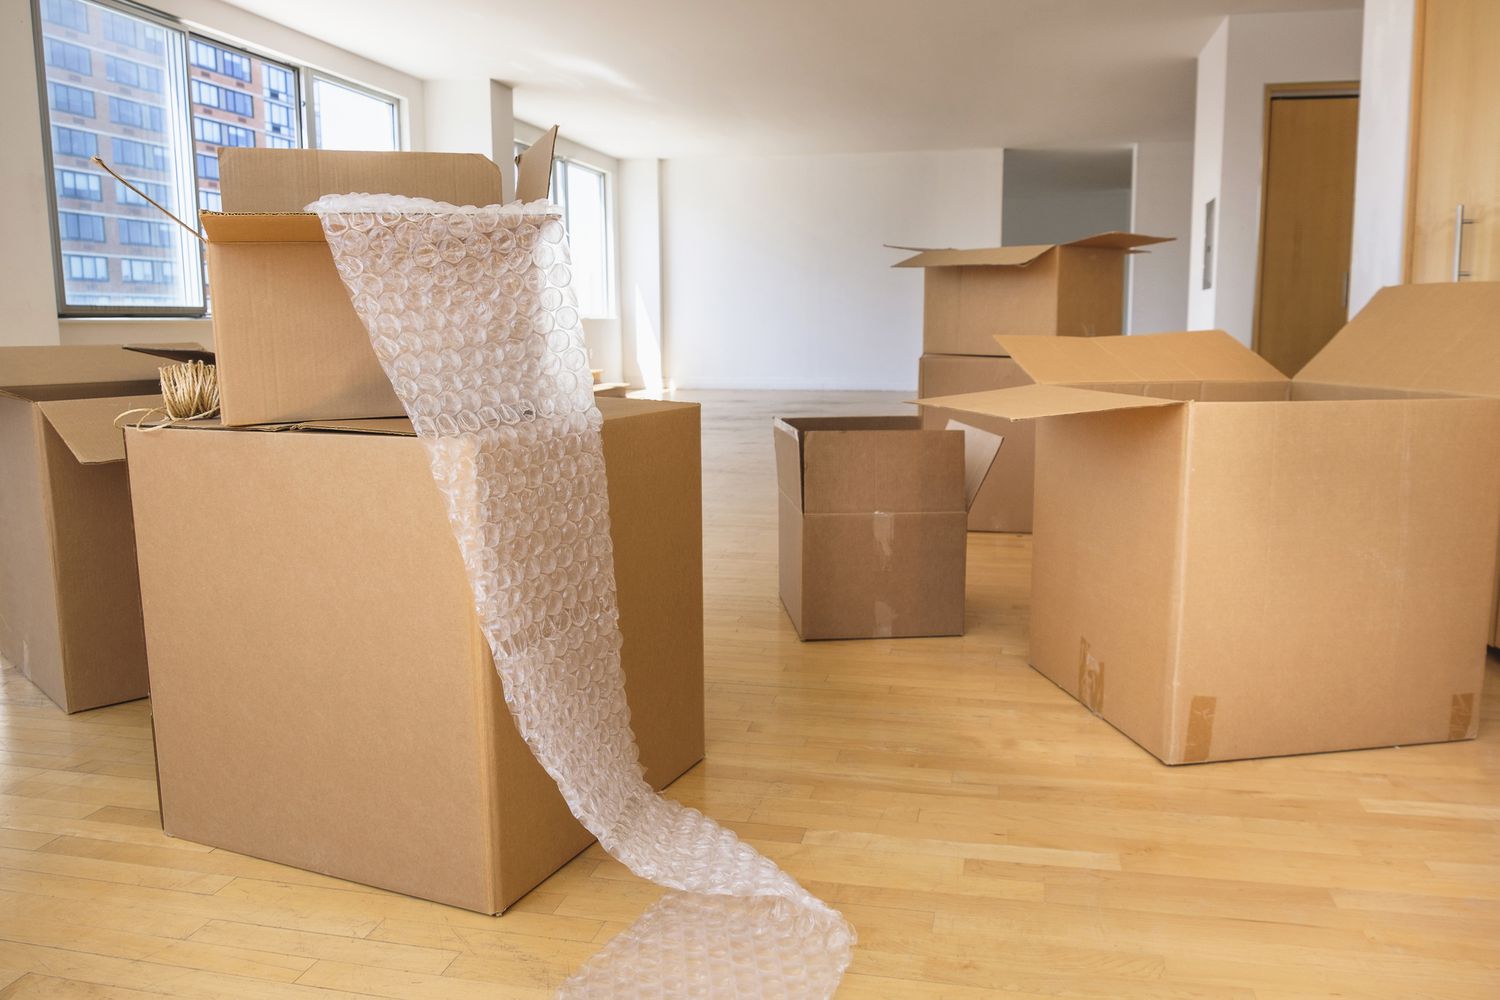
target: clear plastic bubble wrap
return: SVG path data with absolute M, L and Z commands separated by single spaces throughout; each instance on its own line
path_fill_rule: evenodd
M 671 890 L 560 987 L 563 997 L 828 997 L 849 962 L 855 935 L 845 920 L 763 856 L 705 815 L 658 794 L 645 782 L 626 702 L 599 413 L 573 293 L 564 228 L 554 207 L 544 202 L 475 208 L 386 195 L 340 195 L 323 197 L 308 209 L 319 214 L 337 266 L 380 360 L 428 452 L 474 591 L 475 605 L 519 731 L 583 825 L 629 870 Z

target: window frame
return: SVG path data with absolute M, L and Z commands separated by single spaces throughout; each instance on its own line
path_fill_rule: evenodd
M 384 91 L 257 46 L 240 43 L 171 14 L 128 0 L 90 0 L 95 6 L 184 36 L 180 85 L 185 107 L 181 122 L 163 121 L 162 139 L 177 136 L 187 153 L 185 167 L 192 185 L 191 212 L 196 218 L 200 183 L 199 158 L 193 131 L 192 92 L 193 66 L 191 47 L 195 39 L 245 57 L 267 61 L 290 72 L 293 86 L 292 111 L 301 131 L 302 142 L 294 148 L 316 149 L 314 79 L 319 79 L 376 98 L 393 106 L 393 143 L 397 151 L 409 149 L 407 96 Z M 209 296 L 205 277 L 201 305 L 68 304 L 64 257 L 64 251 L 58 225 L 59 199 L 56 171 L 75 167 L 59 167 L 54 154 L 42 7 L 43 0 L 29 0 L 44 168 L 49 180 L 47 194 L 55 300 L 59 319 L 208 318 Z M 172 91 L 171 70 L 163 70 L 163 94 Z M 199 247 L 197 271 L 204 272 L 203 253 Z

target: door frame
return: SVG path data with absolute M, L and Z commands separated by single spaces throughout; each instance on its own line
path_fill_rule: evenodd
M 1263 103 L 1263 117 L 1259 197 L 1260 201 L 1257 224 L 1256 271 L 1254 290 L 1251 349 L 1259 354 L 1261 334 L 1261 304 L 1267 209 L 1266 198 L 1268 188 L 1272 102 L 1277 99 L 1296 98 L 1359 98 L 1361 84 L 1356 80 L 1295 83 L 1272 83 L 1266 85 Z
M 1416 220 L 1416 197 L 1418 182 L 1418 152 L 1422 123 L 1421 104 L 1423 97 L 1424 64 L 1426 57 L 1426 28 L 1428 9 L 1428 0 L 1415 0 L 1413 21 L 1410 105 L 1408 111 L 1406 153 L 1407 159 L 1402 256 L 1402 284 L 1411 283 L 1415 256 L 1414 240 Z

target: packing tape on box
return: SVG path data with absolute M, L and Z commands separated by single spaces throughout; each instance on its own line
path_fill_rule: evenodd
M 1474 693 L 1465 693 L 1452 695 L 1449 723 L 1448 740 L 1470 739 L 1477 735 L 1478 716 L 1475 710 L 1476 697 Z
M 769 860 L 700 812 L 657 794 L 645 781 L 626 703 L 602 441 L 562 224 L 556 208 L 544 202 L 474 208 L 385 195 L 340 195 L 314 202 L 338 268 L 380 361 L 424 444 L 471 582 L 475 605 L 520 734 L 557 785 L 573 813 L 615 859 L 669 891 L 560 987 L 564 997 L 828 997 L 837 988 L 856 939 L 850 924 Z
M 1200 695 L 1192 698 L 1189 705 L 1188 721 L 1182 758 L 1184 763 L 1193 763 L 1207 761 L 1210 756 L 1216 707 L 1217 697 Z
M 1080 644 L 1077 699 L 1095 715 L 1102 715 L 1103 707 L 1105 672 L 1105 665 L 1093 655 L 1088 640 L 1081 637 Z

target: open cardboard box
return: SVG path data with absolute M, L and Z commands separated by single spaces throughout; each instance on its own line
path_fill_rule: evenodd
M 404 412 L 375 354 L 366 331 L 335 268 L 318 217 L 304 209 L 324 194 L 362 192 L 424 197 L 457 205 L 488 205 L 502 201 L 502 173 L 492 161 L 478 154 L 249 149 L 220 150 L 221 187 L 224 211 L 199 214 L 204 231 L 223 424 L 231 426 L 400 416 Z M 516 196 L 525 201 L 547 198 L 556 128 L 522 154 Z
M 880 638 L 962 634 L 964 626 L 967 509 L 993 463 L 1001 438 L 973 428 L 922 430 L 918 416 L 778 418 L 773 422 L 778 483 L 780 597 L 801 639 Z
M 1500 283 L 1398 286 L 1384 290 L 1292 381 L 1221 331 L 1089 340 L 1005 336 L 1002 346 L 1037 384 L 920 403 L 990 418 L 1038 421 L 1030 663 L 1167 764 L 1466 739 L 1475 736 L 1493 609 L 1500 494 Z
M 162 821 L 167 834 L 185 839 L 481 912 L 502 911 L 591 842 L 514 728 L 488 648 L 475 616 L 471 588 L 423 447 L 404 419 L 316 423 L 276 433 L 193 424 L 127 434 L 145 616 Z M 695 404 L 602 398 L 603 437 L 628 702 L 648 782 L 662 788 L 701 759 L 704 749 L 701 512 L 699 412 Z
M 1067 243 L 972 249 L 925 249 L 893 266 L 925 269 L 923 348 L 925 354 L 1001 355 L 993 336 L 1000 334 L 1049 335 L 1091 337 L 1123 333 L 1124 275 L 1126 256 L 1137 248 L 1172 239 L 1111 231 Z
M 0 652 L 65 712 L 74 712 L 147 696 L 147 672 L 122 434 L 113 423 L 126 410 L 160 405 L 157 362 L 112 346 L 0 347 Z

